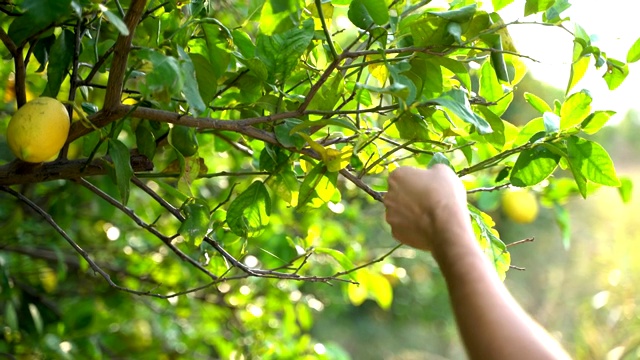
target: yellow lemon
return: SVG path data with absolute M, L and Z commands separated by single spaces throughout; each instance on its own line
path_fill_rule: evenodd
M 514 222 L 521 223 L 530 223 L 534 221 L 538 214 L 538 204 L 536 198 L 532 193 L 525 189 L 510 189 L 505 192 L 502 197 L 502 209 L 505 215 Z
M 55 99 L 47 97 L 39 97 L 25 104 L 12 117 L 7 128 L 7 139 L 9 147 L 15 156 L 24 161 L 34 163 L 54 160 L 57 155 L 67 140 L 70 124 L 68 112 L 62 103 Z

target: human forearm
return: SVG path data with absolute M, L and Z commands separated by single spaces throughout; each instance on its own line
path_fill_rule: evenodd
M 443 233 L 444 239 L 442 245 L 433 249 L 433 254 L 441 269 L 449 289 L 452 305 L 461 335 L 471 359 L 569 359 L 567 355 L 551 336 L 529 317 L 512 297 L 499 278 L 477 243 L 469 225 L 456 224 L 452 226 L 455 230 Z

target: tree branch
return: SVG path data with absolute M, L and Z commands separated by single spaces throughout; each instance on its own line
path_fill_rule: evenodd
M 98 265 L 94 262 L 86 251 L 75 242 L 71 238 L 55 221 L 47 212 L 22 194 L 4 186 L 0 186 L 0 190 L 8 193 L 15 197 L 27 205 L 37 213 L 57 231 L 72 247 L 88 263 L 92 270 L 102 276 L 109 285 L 114 288 L 131 293 L 139 295 L 149 295 L 149 293 L 132 289 L 115 284 L 109 275 Z
M 114 46 L 114 55 L 109 74 L 104 103 L 104 109 L 108 110 L 114 108 L 121 103 L 121 93 L 123 86 L 127 65 L 128 55 L 136 28 L 143 14 L 146 4 L 146 0 L 132 0 L 131 4 L 124 18 L 124 22 L 129 30 L 129 36 L 119 35 Z
M 110 159 L 106 157 L 104 158 L 94 159 L 91 163 L 87 164 L 87 159 L 69 160 L 61 160 L 39 164 L 33 164 L 24 162 L 17 160 L 0 168 L 0 185 L 13 185 L 31 183 L 37 183 L 54 180 L 65 179 L 74 179 L 82 177 L 101 175 L 107 174 Z M 146 157 L 142 155 L 133 155 L 130 160 L 133 170 L 138 172 L 143 171 L 149 171 L 153 170 L 153 163 Z
M 132 219 L 137 225 L 146 230 L 158 238 L 172 251 L 182 260 L 187 262 L 205 274 L 213 280 L 217 280 L 219 278 L 203 267 L 196 261 L 191 258 L 171 243 L 171 238 L 161 233 L 152 226 L 146 223 L 131 210 L 112 197 L 107 194 L 97 187 L 81 177 L 78 181 L 81 185 L 100 197 Z

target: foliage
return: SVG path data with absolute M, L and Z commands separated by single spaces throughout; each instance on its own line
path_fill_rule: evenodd
M 506 25 L 497 13 L 482 8 L 474 1 L 453 1 L 448 8 L 429 7 L 430 1 L 347 0 L 191 1 L 156 1 L 18 0 L 0 3 L 0 53 L 14 64 L 0 67 L 1 80 L 5 83 L 3 112 L 5 119 L 31 97 L 42 95 L 68 100 L 75 115 L 67 144 L 57 161 L 31 167 L 14 160 L 0 168 L 2 239 L 0 259 L 0 300 L 5 341 L 0 350 L 20 355 L 41 354 L 70 358 L 119 357 L 139 352 L 150 358 L 185 355 L 226 358 L 257 353 L 264 358 L 347 358 L 343 349 L 331 344 L 318 345 L 310 335 L 315 311 L 323 310 L 327 283 L 334 284 L 355 306 L 370 298 L 385 310 L 392 306 L 394 274 L 380 275 L 380 262 L 396 262 L 390 242 L 376 248 L 368 237 L 383 235 L 379 218 L 366 219 L 382 198 L 385 175 L 399 165 L 429 166 L 443 162 L 470 181 L 470 199 L 511 186 L 533 187 L 547 202 L 559 206 L 572 194 L 588 195 L 597 185 L 620 186 L 610 157 L 601 145 L 584 136 L 598 132 L 614 112 L 591 109 L 591 94 L 573 90 L 593 58 L 611 89 L 618 86 L 629 72 L 626 62 L 606 57 L 580 25 L 567 31 L 562 13 L 569 4 L 565 1 L 526 1 L 525 14 L 542 14 L 542 23 L 574 34 L 573 55 L 566 100 L 549 105 L 538 94 L 528 93 L 525 98 L 540 115 L 518 128 L 504 115 L 514 97 L 514 88 L 526 73 L 525 56 L 517 53 L 511 42 Z M 469 208 L 478 239 L 501 276 L 509 269 L 510 255 L 482 206 Z M 633 46 L 626 61 L 638 61 L 638 45 Z M 498 10 L 512 1 L 492 1 Z M 4 148 L 1 153 L 6 163 L 12 159 Z

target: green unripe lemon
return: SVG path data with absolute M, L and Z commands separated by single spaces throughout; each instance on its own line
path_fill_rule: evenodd
M 529 191 L 525 189 L 510 189 L 505 192 L 502 197 L 502 209 L 505 215 L 514 222 L 521 223 L 531 223 L 537 218 L 538 212 L 538 204 L 535 196 Z
M 66 141 L 69 133 L 70 121 L 67 110 L 61 102 L 55 99 L 47 97 L 39 97 L 25 104 L 12 117 L 7 128 L 7 139 L 9 147 L 15 156 L 24 161 L 32 163 L 37 163 L 54 160 Z
M 189 127 L 176 125 L 172 128 L 170 132 L 169 139 L 170 143 L 185 157 L 193 156 L 197 151 L 199 146 L 198 141 L 196 135 L 195 129 Z

